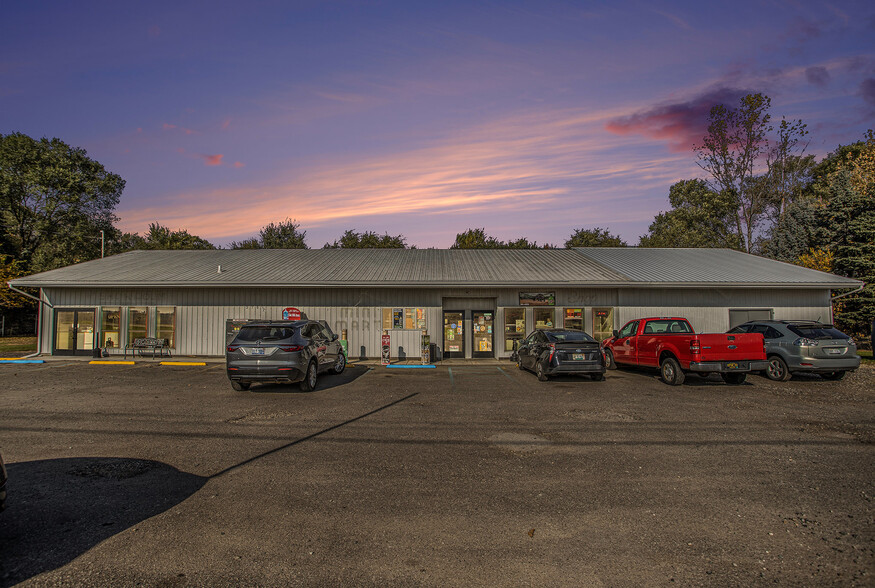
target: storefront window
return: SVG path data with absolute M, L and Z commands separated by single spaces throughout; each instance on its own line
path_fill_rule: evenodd
M 382 308 L 382 330 L 403 329 L 426 329 L 426 310 L 423 308 Z
M 175 327 L 176 311 L 175 307 L 157 307 L 156 312 L 157 316 L 156 335 L 157 339 L 167 339 L 169 343 L 169 348 L 175 348 Z
M 550 308 L 546 309 L 540 309 L 536 308 L 534 311 L 535 329 L 548 329 L 554 327 L 554 309 Z
M 135 339 L 147 337 L 148 313 L 148 309 L 144 307 L 132 307 L 128 309 L 128 344 L 133 344 Z
M 120 345 L 120 307 L 103 307 L 101 311 L 100 336 L 99 345 L 103 348 L 118 348 Z
M 593 308 L 593 336 L 598 342 L 612 336 L 612 332 L 614 327 L 613 312 L 613 308 Z
M 584 330 L 582 308 L 565 308 L 564 328 Z
M 525 309 L 521 308 L 510 308 L 504 310 L 504 327 L 505 351 L 509 352 L 514 350 L 514 344 L 525 336 L 526 329 L 525 318 Z

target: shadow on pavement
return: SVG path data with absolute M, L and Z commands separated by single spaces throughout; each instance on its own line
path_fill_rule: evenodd
M 7 509 L 0 516 L 0 587 L 8 587 L 37 575 L 63 566 L 102 541 L 179 504 L 203 486 L 208 478 L 182 472 L 164 463 L 146 460 L 119 458 L 70 458 L 6 464 L 9 475 Z
M 323 372 L 318 375 L 316 388 L 311 392 L 301 392 L 299 383 L 284 384 L 276 383 L 262 383 L 254 382 L 248 392 L 255 393 L 294 393 L 307 394 L 342 386 L 351 383 L 368 372 L 370 368 L 363 366 L 350 366 L 345 369 L 344 372 L 338 375 L 333 374 L 329 371 Z

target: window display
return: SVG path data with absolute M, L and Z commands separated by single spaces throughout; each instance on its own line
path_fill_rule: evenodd
M 583 317 L 583 308 L 565 308 L 564 328 L 584 330 Z
M 554 327 L 554 308 L 545 309 L 535 308 L 534 313 L 535 329 L 549 329 Z
M 120 347 L 121 317 L 120 307 L 104 307 L 101 309 L 100 338 L 99 345 L 103 348 L 116 348 Z
M 504 326 L 505 352 L 513 351 L 515 342 L 521 340 L 525 335 L 526 330 L 525 309 L 521 308 L 508 308 L 504 310 Z
M 156 312 L 157 316 L 156 335 L 157 339 L 164 339 L 168 340 L 170 348 L 175 348 L 175 327 L 176 311 L 175 307 L 157 307 Z
M 133 344 L 134 340 L 138 338 L 144 338 L 148 336 L 148 308 L 144 307 L 132 307 L 128 309 L 128 344 Z

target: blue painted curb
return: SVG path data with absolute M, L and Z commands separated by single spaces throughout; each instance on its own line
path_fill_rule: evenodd
M 428 369 L 430 368 L 433 369 L 437 367 L 433 365 L 385 365 L 384 367 L 388 368 L 403 369 Z
M 0 360 L 0 363 L 7 364 L 40 364 L 45 363 L 44 360 Z

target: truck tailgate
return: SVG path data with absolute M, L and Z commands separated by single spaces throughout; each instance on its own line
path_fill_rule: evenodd
M 753 334 L 698 334 L 701 352 L 701 361 L 762 360 L 766 359 L 763 343 L 763 336 L 757 333 Z

